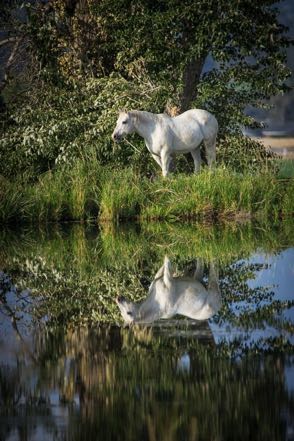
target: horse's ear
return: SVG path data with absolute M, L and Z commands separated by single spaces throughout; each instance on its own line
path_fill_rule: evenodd
M 123 113 L 127 113 L 129 112 L 125 109 L 120 109 L 119 112 L 119 114 Z

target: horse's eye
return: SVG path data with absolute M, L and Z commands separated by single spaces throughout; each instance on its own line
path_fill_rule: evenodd
M 131 316 L 132 316 L 132 312 L 131 311 L 127 311 L 127 314 Z
M 127 124 L 127 120 L 126 120 L 121 123 L 123 124 Z

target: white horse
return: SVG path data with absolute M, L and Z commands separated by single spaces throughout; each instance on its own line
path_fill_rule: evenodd
M 148 295 L 146 299 L 140 302 L 136 303 L 128 301 L 123 297 L 119 297 L 116 301 L 118 305 L 125 324 L 137 323 L 146 324 L 162 318 L 170 318 L 177 314 L 198 320 L 206 320 L 213 316 L 219 309 L 221 305 L 221 298 L 218 280 L 218 267 L 213 263 L 210 264 L 207 288 L 203 283 L 203 262 L 199 260 L 193 277 L 173 277 L 171 265 L 169 258 L 165 257 L 163 266 L 158 271 L 153 281 L 150 286 Z
M 120 111 L 115 129 L 112 135 L 112 139 L 117 143 L 126 135 L 135 132 L 144 138 L 147 147 L 155 161 L 159 164 L 162 169 L 163 177 L 168 174 L 171 161 L 174 155 L 190 152 L 194 160 L 195 174 L 199 171 L 201 163 L 200 145 L 203 140 L 205 146 L 207 161 L 210 168 L 215 161 L 216 155 L 216 138 L 218 130 L 218 123 L 215 117 L 207 111 L 199 109 L 193 109 L 187 111 L 180 115 L 175 117 L 170 117 L 166 114 L 155 114 L 143 111 Z

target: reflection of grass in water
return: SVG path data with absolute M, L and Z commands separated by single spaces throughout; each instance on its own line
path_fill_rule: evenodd
M 0 261 L 2 266 L 22 288 L 30 287 L 36 295 L 43 299 L 42 307 L 37 312 L 39 317 L 44 314 L 49 315 L 54 323 L 71 325 L 93 322 L 115 322 L 120 320 L 119 312 L 114 300 L 118 295 L 124 295 L 132 300 L 138 300 L 146 296 L 146 288 L 163 262 L 164 255 L 168 255 L 176 269 L 182 270 L 186 263 L 200 257 L 207 263 L 212 260 L 219 262 L 221 266 L 230 264 L 237 259 L 247 257 L 258 248 L 273 253 L 294 242 L 293 233 L 293 222 L 288 221 L 276 226 L 246 224 L 242 225 L 225 224 L 217 226 L 194 224 L 142 224 L 138 232 L 138 226 L 134 225 L 130 228 L 118 229 L 108 224 L 104 226 L 100 236 L 97 229 L 77 224 L 62 229 L 56 226 L 49 231 L 22 232 L 17 238 L 12 234 L 1 233 Z
M 61 270 L 74 269 L 84 276 L 101 268 L 117 268 L 126 265 L 130 268 L 137 267 L 139 263 L 145 261 L 148 267 L 148 260 L 152 259 L 155 265 L 161 264 L 164 255 L 169 255 L 171 259 L 178 257 L 183 260 L 200 257 L 208 261 L 215 259 L 221 262 L 225 263 L 240 255 L 247 256 L 258 248 L 271 252 L 293 244 L 294 240 L 293 220 L 289 219 L 275 225 L 249 222 L 241 224 L 223 223 L 219 225 L 179 223 L 150 223 L 126 225 L 122 228 L 117 228 L 112 224 L 104 224 L 100 231 L 94 226 L 85 226 L 81 224 L 51 225 L 49 229 L 43 229 L 35 230 L 25 229 L 15 233 L 11 230 L 0 230 L 0 237 L 1 246 L 0 253 L 1 260 L 7 262 L 16 257 L 23 260 L 33 256 L 40 256 L 52 265 Z
M 157 256 L 157 260 L 160 264 L 165 254 L 172 258 L 178 257 L 185 260 L 201 256 L 207 262 L 216 259 L 221 263 L 225 263 L 236 257 L 241 255 L 245 257 L 258 248 L 271 252 L 294 243 L 293 221 L 289 219 L 279 225 L 255 224 L 248 222 L 244 224 L 231 224 L 233 223 L 215 225 L 175 223 L 144 223 L 141 227 L 141 234 L 136 233 L 135 228 L 127 229 L 102 229 L 102 262 L 108 265 L 113 265 L 116 261 L 120 266 L 122 262 L 136 261 L 145 256 Z
M 90 277 L 100 269 L 137 268 L 161 266 L 164 255 L 168 255 L 171 259 L 189 260 L 199 256 L 208 262 L 215 259 L 224 264 L 241 255 L 245 257 L 258 248 L 262 248 L 265 251 L 272 252 L 293 244 L 294 240 L 293 219 L 288 219 L 278 225 L 246 222 L 242 224 L 224 223 L 218 225 L 179 223 L 146 223 L 139 225 L 133 224 L 118 228 L 111 224 L 104 224 L 100 231 L 94 226 L 86 226 L 81 224 L 51 225 L 49 229 L 23 229 L 15 234 L 10 230 L 0 230 L 0 257 L 3 263 L 11 261 L 16 257 L 23 260 L 38 256 L 61 271 L 75 270 L 84 278 Z

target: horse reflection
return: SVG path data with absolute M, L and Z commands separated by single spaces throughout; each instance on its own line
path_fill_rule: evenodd
M 204 266 L 202 261 L 198 260 L 193 277 L 174 277 L 172 273 L 172 267 L 169 259 L 165 257 L 163 266 L 158 271 L 150 286 L 148 295 L 145 300 L 136 303 L 129 301 L 122 297 L 115 299 L 118 305 L 123 319 L 126 324 L 136 323 L 147 324 L 159 319 L 167 319 L 179 314 L 195 320 L 206 320 L 213 316 L 219 310 L 221 302 L 218 278 L 218 269 L 214 263 L 210 263 L 207 288 L 203 282 L 203 278 Z

